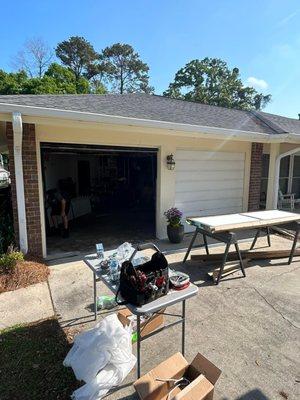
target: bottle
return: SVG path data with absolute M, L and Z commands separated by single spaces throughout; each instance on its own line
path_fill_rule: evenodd
M 119 271 L 119 263 L 116 257 L 114 256 L 110 259 L 109 263 L 110 273 L 111 280 L 114 282 L 118 281 L 119 279 L 120 272 Z

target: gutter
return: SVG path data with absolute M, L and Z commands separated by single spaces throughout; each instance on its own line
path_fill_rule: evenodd
M 104 123 L 159 129 L 168 130 L 170 134 L 176 134 L 176 132 L 188 132 L 193 136 L 197 137 L 233 140 L 254 141 L 264 143 L 284 143 L 282 142 L 300 143 L 300 135 L 289 133 L 283 133 L 269 134 L 245 131 L 237 129 L 232 129 L 185 124 L 178 123 L 128 117 L 92 113 L 88 112 L 74 111 L 50 108 L 28 106 L 4 103 L 0 103 L 0 112 L 7 113 L 19 112 L 26 116 L 45 117 L 57 118 L 67 120 L 85 122 Z
M 17 209 L 18 213 L 18 217 L 19 239 L 20 249 L 25 255 L 28 251 L 27 225 L 26 216 L 25 202 L 24 185 L 23 168 L 22 153 L 22 142 L 23 134 L 22 117 L 20 112 L 13 112 L 12 116 L 13 134 L 14 160 L 15 175 L 16 191 Z

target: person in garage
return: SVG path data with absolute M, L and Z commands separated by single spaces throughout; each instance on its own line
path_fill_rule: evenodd
M 59 185 L 59 189 L 48 190 L 47 194 L 48 196 L 48 204 L 50 208 L 51 221 L 54 229 L 57 233 L 59 230 L 59 217 L 62 221 L 62 230 L 61 234 L 63 238 L 67 238 L 69 235 L 69 226 L 68 215 L 70 208 L 70 199 L 66 191 Z

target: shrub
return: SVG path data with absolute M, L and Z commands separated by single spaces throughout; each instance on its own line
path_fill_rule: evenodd
M 22 261 L 24 260 L 24 256 L 22 252 L 14 250 L 15 249 L 9 249 L 7 253 L 0 255 L 0 273 L 9 273 L 13 271 L 18 261 Z

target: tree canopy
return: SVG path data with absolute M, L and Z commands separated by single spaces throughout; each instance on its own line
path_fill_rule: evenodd
M 149 93 L 153 92 L 153 88 L 149 86 L 149 74 L 148 76 L 149 69 L 148 65 L 141 60 L 139 54 L 134 51 L 133 47 L 127 44 L 116 43 L 109 47 L 106 47 L 102 52 L 100 56 L 100 64 L 99 68 L 105 79 L 111 86 L 112 91 L 122 94 L 124 93 L 141 92 Z
M 31 78 L 24 70 L 16 73 L 7 73 L 1 70 L 0 71 L 0 94 L 84 94 L 93 92 L 89 82 L 86 78 L 82 77 L 77 79 L 71 70 L 56 63 L 52 63 L 42 77 Z M 97 93 L 105 93 L 105 88 L 102 86 L 98 88 Z
M 271 99 L 271 95 L 265 95 L 257 92 L 254 88 L 244 86 L 240 78 L 238 68 L 229 69 L 227 63 L 217 58 L 205 58 L 201 60 L 196 59 L 188 63 L 175 74 L 175 78 L 164 93 L 165 96 L 182 99 L 201 102 L 207 104 L 247 110 L 250 109 L 262 109 Z
M 55 51 L 57 56 L 65 66 L 69 67 L 73 72 L 77 80 L 85 73 L 92 70 L 92 66 L 94 65 L 95 61 L 99 59 L 99 55 L 94 49 L 90 42 L 88 42 L 85 38 L 77 36 L 73 36 L 67 40 L 60 42 L 57 46 Z M 97 72 L 95 70 L 95 75 Z

